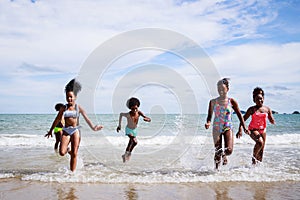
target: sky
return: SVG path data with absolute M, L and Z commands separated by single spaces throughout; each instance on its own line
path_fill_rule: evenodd
M 137 96 L 141 101 L 141 109 L 146 113 L 206 113 L 209 100 L 216 97 L 216 85 L 212 85 L 208 80 L 215 82 L 224 77 L 230 77 L 229 96 L 237 100 L 242 111 L 253 105 L 252 90 L 258 86 L 265 90 L 265 104 L 279 113 L 290 113 L 300 109 L 300 81 L 299 77 L 300 67 L 300 0 L 203 0 L 197 1 L 163 0 L 140 0 L 136 1 L 122 0 L 108 1 L 86 0 L 55 0 L 51 1 L 35 0 L 16 0 L 12 1 L 0 0 L 0 114 L 20 113 L 55 113 L 54 104 L 65 101 L 64 87 L 68 81 L 75 77 L 82 81 L 82 90 L 77 99 L 89 112 L 102 113 L 116 113 L 127 110 L 125 101 L 131 96 Z M 81 79 L 84 70 L 93 58 L 98 62 L 97 69 L 89 70 L 88 78 Z M 151 29 L 160 30 L 167 34 L 160 43 L 155 40 L 162 35 L 151 34 Z M 209 63 L 210 69 L 218 72 L 212 76 L 202 73 L 205 67 L 203 63 Z M 198 60 L 200 50 L 203 60 L 199 70 L 191 60 Z M 139 48 L 133 49 L 132 45 L 139 42 L 140 37 L 143 38 Z M 197 50 L 193 50 L 188 44 L 196 44 Z M 127 39 L 128 33 L 133 33 L 134 37 Z M 140 29 L 146 31 L 138 35 Z M 148 47 L 155 44 L 152 49 Z M 110 56 L 115 52 L 115 57 Z

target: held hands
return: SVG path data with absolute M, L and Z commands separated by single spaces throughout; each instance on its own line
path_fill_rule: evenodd
M 239 130 L 236 135 L 236 138 L 238 138 L 242 137 L 242 132 L 243 131 Z
M 241 129 L 237 132 L 236 137 L 237 138 L 243 137 L 242 136 L 242 130 Z M 244 132 L 249 135 L 249 130 L 245 128 L 244 127 Z

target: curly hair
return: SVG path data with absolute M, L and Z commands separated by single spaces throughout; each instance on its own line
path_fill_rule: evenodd
M 131 97 L 131 98 L 127 100 L 126 106 L 130 109 L 134 106 L 135 106 L 135 105 L 139 107 L 140 106 L 140 102 L 139 99 L 135 98 L 136 97 Z
M 255 97 L 260 94 L 264 97 L 264 92 L 262 88 L 258 87 L 256 87 L 255 89 L 254 87 L 253 94 L 253 100 L 255 103 Z
M 77 79 L 73 79 L 65 86 L 65 90 L 66 94 L 68 92 L 74 92 L 74 94 L 76 97 L 78 93 L 79 93 L 81 89 L 81 84 L 77 81 L 75 80 Z
M 61 110 L 59 109 L 65 105 L 62 103 L 57 103 L 55 106 L 55 110 L 57 111 Z

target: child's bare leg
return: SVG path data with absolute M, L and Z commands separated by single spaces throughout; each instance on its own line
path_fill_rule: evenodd
M 127 136 L 129 137 L 129 141 L 127 146 L 126 151 L 124 155 L 122 155 L 123 162 L 125 162 L 129 160 L 131 155 L 131 153 L 134 148 L 137 144 L 137 140 L 136 137 L 135 137 L 131 135 Z
M 256 164 L 257 159 L 259 161 L 263 160 L 261 159 L 263 158 L 259 156 L 260 152 L 264 146 L 264 141 L 262 137 L 258 131 L 251 131 L 251 135 L 250 135 L 251 137 L 256 143 L 254 147 L 253 152 L 252 164 Z
M 232 154 L 233 150 L 233 135 L 232 130 L 228 130 L 224 132 L 224 136 L 225 146 L 224 153 L 222 157 L 223 159 L 223 165 L 226 165 L 228 163 L 227 156 Z
M 262 133 L 264 134 L 261 134 L 261 138 L 263 141 L 261 149 L 258 153 L 257 157 L 257 161 L 258 159 L 261 163 L 262 162 L 264 149 L 265 144 L 266 140 L 266 133 Z
M 221 161 L 221 157 L 223 153 L 222 146 L 222 136 L 221 134 L 218 138 L 218 139 L 215 144 L 215 154 L 214 158 L 215 164 L 215 168 L 218 169 Z
M 70 141 L 70 136 L 66 134 L 63 134 L 61 138 L 60 148 L 59 150 L 59 154 L 62 156 L 64 156 L 67 152 L 68 145 Z
M 54 147 L 55 150 L 57 150 L 60 142 L 61 141 L 62 131 L 58 131 L 60 132 L 55 133 L 55 137 L 56 141 Z
M 71 154 L 70 165 L 70 169 L 71 171 L 75 171 L 77 164 L 77 160 L 78 150 L 80 142 L 80 136 L 78 131 L 76 131 L 71 137 L 71 149 L 70 156 Z

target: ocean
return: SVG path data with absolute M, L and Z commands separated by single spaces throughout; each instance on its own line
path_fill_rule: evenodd
M 251 160 L 254 143 L 250 137 L 244 134 L 240 140 L 235 138 L 233 154 L 228 157 L 228 165 L 222 166 L 217 172 L 214 168 L 214 148 L 210 129 L 206 130 L 204 126 L 206 115 L 178 115 L 174 114 L 164 115 L 150 115 L 152 122 L 147 123 L 140 119 L 138 126 L 138 144 L 134 150 L 130 162 L 123 163 L 121 157 L 128 143 L 128 139 L 124 134 L 125 121 L 122 122 L 122 130 L 120 134 L 115 131 L 118 124 L 118 115 L 89 115 L 93 122 L 104 125 L 104 129 L 97 132 L 91 131 L 81 116 L 81 141 L 77 169 L 75 173 L 69 171 L 69 155 L 61 157 L 54 150 L 54 137 L 47 140 L 44 136 L 50 127 L 55 115 L 49 114 L 0 114 L 0 179 L 15 179 L 23 181 L 36 181 L 44 183 L 90 183 L 119 184 L 134 183 L 138 184 L 183 183 L 216 183 L 241 181 L 242 182 L 300 182 L 300 115 L 280 114 L 274 115 L 276 125 L 268 124 L 267 137 L 263 161 L 255 166 L 251 165 Z M 237 117 L 233 115 L 234 134 L 236 134 L 238 123 Z

